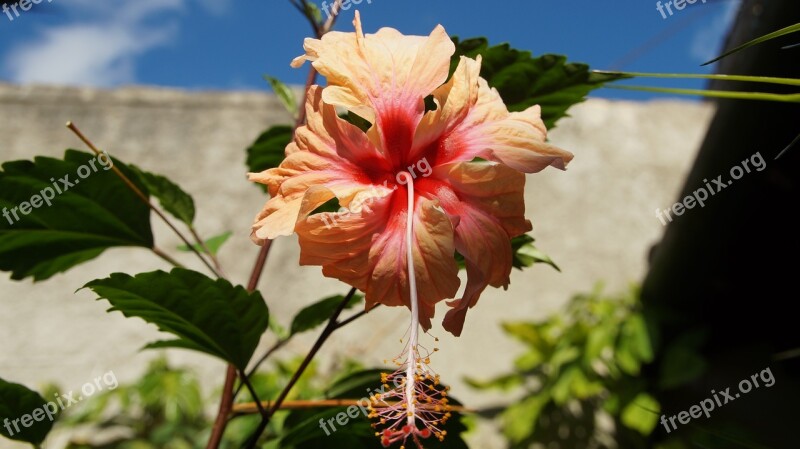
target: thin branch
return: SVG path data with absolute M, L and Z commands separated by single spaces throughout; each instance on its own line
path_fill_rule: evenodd
M 282 410 L 294 410 L 316 408 L 326 408 L 356 406 L 362 405 L 363 399 L 359 400 L 353 399 L 327 399 L 325 400 L 298 400 L 284 401 L 280 408 Z M 263 401 L 259 404 L 253 402 L 236 404 L 231 412 L 235 415 L 250 415 L 259 413 L 259 407 L 265 408 L 270 408 L 275 404 L 269 401 Z M 455 412 L 464 413 L 474 413 L 475 411 L 462 406 L 451 406 L 450 410 Z M 372 402 L 373 408 L 379 408 L 383 406 L 395 404 L 394 402 Z
M 153 246 L 151 249 L 155 254 L 167 262 L 171 264 L 176 267 L 183 268 L 184 266 L 176 260 L 174 259 L 165 252 L 156 246 Z
M 241 383 L 246 386 L 255 402 L 256 407 L 261 416 L 265 418 L 267 417 L 267 413 L 266 409 L 262 406 L 262 402 L 259 398 L 247 375 L 242 371 L 239 372 Z
M 342 321 L 338 324 L 337 329 L 345 326 L 356 320 L 369 313 L 376 308 L 380 306 L 380 304 L 377 304 L 370 309 L 366 309 L 361 311 Z
M 223 277 L 190 242 L 159 209 L 155 207 L 147 196 L 116 166 L 112 164 L 111 167 L 115 174 L 157 215 L 164 221 L 167 225 L 195 254 L 215 276 L 222 278 Z M 104 155 L 79 129 L 73 122 L 70 121 L 65 125 L 98 156 Z
M 218 412 L 215 422 L 212 428 L 212 433 L 207 444 L 206 449 L 218 449 L 227 426 L 228 418 L 232 409 L 232 396 L 235 378 L 236 378 L 236 368 L 229 364 L 227 371 L 225 382 Z
M 355 294 L 358 289 L 352 288 L 348 294 L 339 305 L 330 318 L 327 325 L 289 382 L 275 401 L 273 402 L 268 414 L 264 417 L 256 430 L 250 437 L 245 447 L 249 449 L 254 449 L 258 441 L 274 415 L 279 410 L 291 391 L 310 364 L 313 359 L 327 340 L 339 326 L 338 319 L 339 315 L 344 311 L 347 305 Z
M 225 277 L 227 276 L 218 258 L 215 256 L 206 243 L 197 232 L 193 226 L 189 226 L 188 228 L 193 237 L 196 241 L 199 246 L 203 249 L 204 253 L 208 255 L 217 271 Z
M 291 341 L 294 335 L 290 335 L 287 337 L 276 341 L 254 365 L 249 371 L 248 376 L 251 376 L 256 373 L 260 366 L 269 359 L 272 355 Z M 364 316 L 380 305 L 379 304 L 368 310 L 363 310 L 344 320 L 337 323 L 336 330 L 337 330 L 347 325 Z M 240 385 L 234 396 L 237 396 L 244 385 Z
M 235 368 L 229 367 L 226 377 L 226 382 L 221 401 L 220 409 L 214 427 L 214 431 L 206 449 L 218 449 L 223 434 L 227 425 L 227 419 L 231 409 L 234 395 L 233 386 L 236 373 Z M 248 285 L 248 290 L 252 292 L 256 289 L 264 268 L 271 244 L 269 239 L 261 248 Z M 295 131 L 305 123 L 306 117 L 305 105 L 310 87 L 316 82 L 317 71 L 311 66 L 308 76 L 299 113 L 295 125 Z M 335 14 L 320 28 L 314 19 L 310 18 L 316 37 L 320 38 L 332 28 L 335 23 Z M 261 419 L 265 429 L 274 411 L 271 411 L 268 419 Z M 257 441 L 264 429 L 261 429 L 255 439 Z M 341 0 L 336 0 L 336 5 L 341 6 Z M 296 6 L 295 0 L 289 0 Z M 307 12 L 303 11 L 307 18 Z M 251 444 L 255 445 L 255 441 Z
M 279 339 L 273 346 L 269 348 L 263 356 L 256 362 L 247 375 L 249 377 L 253 376 L 257 371 L 262 364 L 273 354 L 278 350 L 287 344 L 291 340 L 292 336 L 291 335 L 283 339 Z M 234 398 L 239 394 L 243 386 L 244 385 L 240 385 L 237 389 L 234 394 Z
M 234 390 L 234 385 L 237 374 L 235 367 L 229 365 L 226 375 L 225 383 L 220 401 L 220 405 L 211 436 L 205 449 L 218 449 L 227 426 L 229 416 L 232 408 L 235 395 Z M 271 247 L 271 240 L 267 240 L 264 245 L 261 246 L 248 283 L 247 290 L 251 292 L 256 290 Z

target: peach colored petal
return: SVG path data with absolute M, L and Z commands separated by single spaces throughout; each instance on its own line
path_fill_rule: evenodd
M 251 181 L 267 184 L 272 197 L 257 216 L 253 225 L 252 238 L 259 243 L 279 236 L 292 234 L 298 219 L 302 202 L 317 198 L 306 194 L 314 186 L 323 186 L 332 191 L 342 205 L 347 206 L 360 192 L 375 190 L 362 168 L 366 163 L 375 166 L 386 165 L 385 159 L 358 128 L 338 118 L 333 107 L 322 102 L 322 89 L 314 85 L 308 92 L 307 111 L 308 116 L 307 125 L 299 128 L 292 143 L 287 148 L 287 156 L 279 167 L 248 175 Z M 324 203 L 327 199 L 313 205 L 317 207 Z
M 405 192 L 399 191 L 364 204 L 360 213 L 338 215 L 329 213 L 312 215 L 299 222 L 297 227 L 301 248 L 301 265 L 322 265 L 324 276 L 337 278 L 364 291 L 368 309 L 377 304 L 392 306 L 409 306 L 408 278 L 405 255 Z M 455 250 L 452 225 L 446 215 L 436 209 L 437 202 L 419 198 L 415 211 L 413 251 L 421 309 L 420 318 L 425 329 L 429 328 L 435 304 L 456 294 L 459 285 L 458 272 L 453 256 Z
M 459 215 L 459 223 L 455 230 L 455 248 L 464 257 L 467 270 L 467 285 L 462 298 L 448 303 L 452 308 L 447 313 L 443 322 L 443 327 L 457 337 L 461 334 L 468 309 L 475 306 L 482 292 L 489 285 L 496 287 L 507 287 L 512 266 L 512 250 L 509 237 L 497 219 L 475 207 L 463 202 L 459 204 L 444 205 L 449 214 Z
M 475 78 L 475 71 L 480 69 L 478 61 L 472 63 L 462 60 L 460 64 L 465 70 L 456 73 L 452 79 L 437 92 L 437 99 L 443 102 L 441 109 L 445 111 L 461 111 L 461 115 L 453 114 L 446 115 L 436 111 L 428 112 L 423 119 L 414 144 L 415 152 L 421 153 L 435 144 L 439 164 L 472 160 L 477 157 L 501 163 L 525 173 L 535 173 L 549 166 L 564 169 L 573 155 L 546 142 L 546 129 L 540 115 L 540 106 L 533 106 L 524 111 L 510 113 L 496 89 L 490 88 L 483 78 Z M 447 124 L 440 123 L 439 116 L 448 120 Z M 439 131 L 441 134 L 438 141 L 433 138 Z M 477 81 L 477 96 L 473 92 Z
M 435 167 L 434 172 L 434 177 L 445 181 L 455 194 L 459 201 L 467 203 L 496 218 L 511 239 L 532 230 L 531 222 L 525 218 L 524 194 L 526 178 L 524 174 L 499 163 L 487 162 L 465 162 Z M 444 192 L 438 192 L 443 198 L 447 198 Z
M 354 23 L 355 33 L 331 32 L 319 39 L 306 39 L 304 46 L 306 54 L 292 61 L 295 67 L 301 65 L 303 60 L 312 61 L 313 66 L 326 78 L 332 89 L 326 89 L 325 101 L 352 109 L 368 105 L 372 110 L 371 114 L 360 108 L 358 113 L 374 124 L 375 112 L 397 102 L 410 107 L 445 82 L 448 76 L 450 57 L 456 49 L 443 27 L 439 26 L 428 36 L 407 36 L 391 28 L 383 28 L 374 34 L 364 34 L 361 25 L 360 14 L 356 12 Z
M 414 160 L 420 157 L 422 152 L 442 137 L 449 134 L 457 125 L 463 121 L 478 98 L 478 81 L 481 63 L 480 54 L 476 60 L 461 56 L 459 63 L 453 75 L 448 82 L 435 90 L 432 95 L 437 105 L 437 109 L 426 114 L 416 130 L 413 147 L 409 159 Z

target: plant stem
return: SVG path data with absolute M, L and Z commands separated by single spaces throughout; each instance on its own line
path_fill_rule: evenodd
M 151 249 L 155 254 L 167 262 L 171 264 L 176 267 L 183 268 L 183 265 L 156 246 L 153 246 Z
M 359 400 L 353 399 L 326 399 L 324 400 L 290 400 L 284 401 L 280 408 L 282 410 L 296 410 L 316 408 L 347 407 L 353 405 L 362 405 L 363 399 Z M 258 405 L 254 403 L 239 403 L 234 405 L 232 412 L 235 415 L 250 415 L 259 413 Z M 476 411 L 462 406 L 451 406 L 450 411 L 461 413 L 476 413 Z M 268 401 L 262 401 L 261 406 L 265 408 L 271 408 L 275 403 Z M 396 404 L 388 400 L 385 404 L 390 405 Z M 376 407 L 375 402 L 372 407 Z
M 218 449 L 227 426 L 228 418 L 232 408 L 233 402 L 233 389 L 236 376 L 236 368 L 229 364 L 227 371 L 225 382 L 218 412 L 206 449 Z
M 327 325 L 288 383 L 279 396 L 274 402 L 267 415 L 263 417 L 259 426 L 256 430 L 250 437 L 244 447 L 251 449 L 255 448 L 258 441 L 274 415 L 281 407 L 291 390 L 299 380 L 302 375 L 308 367 L 315 356 L 327 340 L 341 325 L 338 321 L 338 317 L 345 309 L 347 305 L 355 294 L 357 290 L 353 287 L 330 317 Z
M 229 364 L 226 377 L 217 417 L 214 424 L 211 436 L 207 444 L 206 449 L 218 449 L 225 431 L 230 413 L 232 409 L 234 397 L 234 385 L 237 374 L 236 368 Z M 271 246 L 271 240 L 267 240 L 260 250 L 248 283 L 247 289 L 251 292 L 256 290 L 262 274 Z
M 244 371 L 239 372 L 242 384 L 246 385 L 252 397 L 259 412 L 263 417 L 267 417 L 267 412 L 262 405 L 262 402 L 259 398 L 253 386 L 248 377 Z
M 159 209 L 155 207 L 147 196 L 116 166 L 112 164 L 111 167 L 115 174 L 168 226 L 195 254 L 216 277 L 224 278 L 190 242 Z M 87 138 L 73 122 L 70 121 L 65 125 L 99 157 L 104 154 Z
M 264 354 L 253 366 L 249 371 L 248 376 L 252 376 L 265 361 L 272 355 L 291 341 L 294 335 L 290 335 L 287 337 L 279 340 L 271 347 Z M 337 330 L 347 325 L 364 316 L 380 305 L 380 303 L 368 310 L 363 310 L 341 321 L 337 325 Z M 234 395 L 235 398 L 243 386 L 241 384 Z
M 197 232 L 194 226 L 188 226 L 190 232 L 197 243 L 203 250 L 204 253 L 208 255 L 217 271 L 226 277 L 226 275 L 222 266 L 218 259 L 209 248 L 206 243 Z
M 214 431 L 206 449 L 218 449 L 226 426 L 229 413 L 231 409 L 234 396 L 233 385 L 233 379 L 236 374 L 235 368 L 229 367 L 218 416 L 214 426 Z M 261 248 L 248 284 L 248 291 L 256 291 L 271 245 L 269 239 Z M 312 66 L 309 71 L 303 96 L 295 126 L 295 131 L 306 122 L 306 110 L 305 105 L 310 87 L 316 82 L 317 71 Z M 305 11 L 304 15 L 312 25 L 317 38 L 320 38 L 332 28 L 335 23 L 336 15 L 332 15 L 321 28 L 314 18 Z M 274 411 L 270 410 L 267 418 L 262 419 L 262 424 L 266 427 Z M 264 429 L 260 429 L 253 444 L 257 441 Z M 334 5 L 341 6 L 342 0 L 336 0 Z M 290 0 L 293 4 L 295 0 Z

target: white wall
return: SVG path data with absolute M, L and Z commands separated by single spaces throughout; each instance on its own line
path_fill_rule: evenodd
M 433 365 L 453 387 L 453 394 L 473 407 L 495 403 L 503 398 L 472 392 L 460 380 L 466 375 L 483 379 L 506 369 L 520 349 L 500 332 L 500 321 L 541 318 L 557 310 L 572 294 L 590 289 L 596 281 L 604 280 L 609 291 L 620 291 L 645 273 L 647 252 L 664 230 L 653 211 L 672 205 L 714 110 L 707 104 L 670 101 L 643 103 L 591 100 L 574 108 L 551 135 L 552 142 L 576 154 L 567 172 L 549 170 L 527 178 L 526 202 L 538 245 L 562 267 L 562 274 L 542 265 L 513 275 L 509 291 L 488 290 L 468 316 L 463 336 L 457 340 L 435 326 L 434 332 L 442 341 Z M 234 282 L 245 283 L 257 251 L 248 238 L 250 222 L 267 198 L 245 180 L 244 149 L 267 125 L 289 121 L 273 96 L 254 92 L 199 93 L 147 88 L 128 88 L 111 91 L 0 85 L 0 161 L 31 158 L 36 155 L 60 156 L 66 148 L 85 149 L 63 125 L 71 119 L 102 148 L 118 158 L 170 177 L 194 195 L 199 210 L 198 229 L 208 236 L 231 229 L 235 234 L 220 256 Z M 86 282 L 118 270 L 132 273 L 169 268 L 144 250 L 112 250 L 92 262 L 43 283 L 13 282 L 4 274 L 0 280 L 0 377 L 36 388 L 54 379 L 68 391 L 112 369 L 121 381 L 136 379 L 155 352 L 139 353 L 140 347 L 158 337 L 155 329 L 139 320 L 124 320 L 120 313 L 105 314 L 106 302 L 96 302 L 88 291 L 72 293 Z M 297 310 L 322 296 L 347 292 L 347 286 L 321 276 L 319 267 L 297 267 L 298 249 L 294 237 L 276 241 L 261 286 L 273 314 L 287 324 Z M 335 335 L 321 352 L 322 367 L 330 367 L 343 357 L 355 357 L 367 364 L 380 364 L 403 350 L 399 341 L 406 329 L 407 311 L 382 308 Z M 170 351 L 172 361 L 197 367 L 210 387 L 220 384 L 225 372 L 221 363 L 188 352 Z M 284 354 L 299 354 L 306 350 L 316 336 L 312 333 L 291 343 Z M 158 246 L 174 249 L 178 239 L 157 224 Z M 476 436 L 476 447 L 493 447 L 489 432 Z M 200 270 L 189 255 L 173 254 Z M 0 448 L 15 447 L 0 439 Z

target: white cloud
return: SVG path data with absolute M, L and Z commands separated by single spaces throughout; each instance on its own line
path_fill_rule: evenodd
M 735 20 L 740 4 L 740 0 L 734 0 L 726 3 L 723 9 L 715 16 L 710 25 L 706 26 L 695 34 L 691 43 L 690 52 L 691 57 L 698 61 L 707 61 L 717 56 L 721 51 L 721 43 L 723 42 L 728 30 Z
M 202 7 L 212 14 L 217 15 L 222 15 L 228 12 L 232 6 L 232 0 L 198 0 Z
M 70 11 L 77 19 L 72 23 L 43 29 L 35 38 L 12 49 L 3 64 L 13 81 L 20 83 L 34 83 L 103 86 L 111 86 L 135 82 L 136 58 L 147 51 L 167 44 L 176 36 L 178 29 L 176 21 L 163 18 L 167 14 L 177 12 L 184 8 L 184 0 L 127 0 L 123 3 L 101 2 L 86 0 L 63 0 Z

